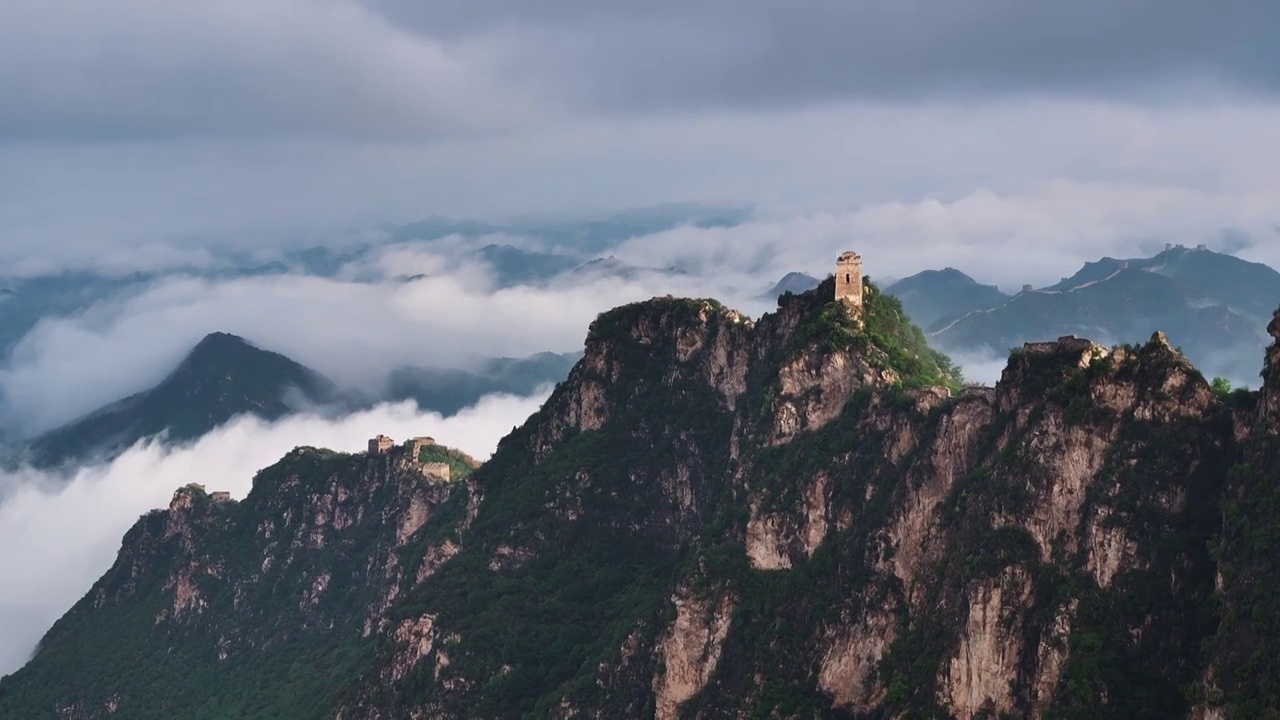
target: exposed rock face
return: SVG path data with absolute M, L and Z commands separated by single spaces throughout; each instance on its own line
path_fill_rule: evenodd
M 827 536 L 830 529 L 827 497 L 829 493 L 830 477 L 824 473 L 820 473 L 811 481 L 803 484 L 802 493 L 796 507 L 770 512 L 761 509 L 760 501 L 751 503 L 750 517 L 746 529 L 745 550 L 753 568 L 760 570 L 790 569 L 793 565 L 792 555 L 797 556 L 799 563 L 813 556 Z
M 1023 568 L 1015 566 L 1008 569 L 998 578 L 979 581 L 972 588 L 968 602 L 968 617 L 961 631 L 959 648 L 949 662 L 941 679 L 941 694 L 946 705 L 960 720 L 969 720 L 983 713 L 1006 714 L 1015 710 L 1014 684 L 1017 678 L 1022 650 L 1022 614 L 1028 609 L 1032 585 L 1029 575 Z
M 398 682 L 419 666 L 432 653 L 435 643 L 434 622 L 435 616 L 425 615 L 417 619 L 405 619 L 396 630 L 393 639 L 400 649 L 388 668 L 384 679 L 388 682 Z
M 661 720 L 674 720 L 679 717 L 679 706 L 696 695 L 704 688 L 716 669 L 725 639 L 729 631 L 735 602 L 732 596 L 724 593 L 717 599 L 699 595 L 692 597 L 683 592 L 672 599 L 676 609 L 676 619 L 659 644 L 658 648 L 661 671 L 654 680 L 654 691 L 656 695 L 656 719 Z
M 859 714 L 869 713 L 881 705 L 885 698 L 885 688 L 877 677 L 877 667 L 897 635 L 897 620 L 887 609 L 869 609 L 857 622 L 842 622 L 832 631 L 835 636 L 822 659 L 818 675 L 818 689 L 831 697 L 833 706 Z
M 143 709 L 158 686 L 182 687 L 194 705 L 169 705 L 174 716 L 189 716 L 205 702 L 202 687 L 190 685 L 190 663 L 206 659 L 221 666 L 202 677 L 239 684 L 248 668 L 296 661 L 313 653 L 369 652 L 385 611 L 416 577 L 402 573 L 399 552 L 416 541 L 440 503 L 454 494 L 455 486 L 426 479 L 404 458 L 354 456 L 300 447 L 257 476 L 253 492 L 241 503 L 220 502 L 194 484 L 177 490 L 168 509 L 144 516 L 126 536 L 116 563 L 64 620 L 52 629 L 41 647 L 57 664 L 75 660 L 61 649 L 72 646 L 83 629 L 78 617 L 85 612 L 99 614 L 122 634 L 114 642 L 123 646 L 148 634 L 188 660 L 147 671 L 157 685 L 139 688 L 121 680 L 110 684 L 101 701 L 89 695 L 60 702 L 68 717 L 149 716 Z M 281 693 L 281 702 L 305 707 L 336 692 L 321 675 Z M 429 628 L 399 622 L 386 629 L 394 637 L 411 636 L 419 649 L 430 642 Z M 140 616 L 136 608 L 159 606 L 152 616 Z M 36 717 L 40 714 L 0 712 L 1 717 Z M 437 550 L 436 565 L 447 559 L 448 550 Z
M 0 684 L 0 714 L 36 702 L 97 713 L 112 696 L 122 714 L 144 701 L 139 686 L 45 682 L 75 675 L 72 653 L 99 646 L 91 628 L 129 626 L 133 657 L 179 646 L 225 698 L 233 676 L 207 669 L 286 663 L 329 668 L 320 685 L 301 688 L 316 715 L 360 719 L 544 716 L 565 718 L 862 717 L 1264 717 L 1269 697 L 1248 679 L 1269 676 L 1280 630 L 1280 612 L 1263 611 L 1280 569 L 1267 551 L 1280 479 L 1257 469 L 1280 467 L 1280 378 L 1269 375 L 1263 390 L 1224 399 L 1159 335 L 1143 346 L 1109 349 L 1073 337 L 1016 350 L 996 388 L 919 387 L 919 350 L 902 351 L 910 333 L 883 323 L 890 306 L 869 285 L 860 337 L 831 316 L 830 282 L 752 323 L 711 301 L 662 298 L 606 313 L 593 324 L 584 358 L 541 410 L 501 442 L 496 454 L 465 483 L 430 483 L 396 464 L 302 449 L 262 474 L 239 507 L 186 498 L 131 529 L 116 565 L 53 631 L 31 667 Z M 304 701 L 295 696 L 254 699 L 256 709 Z M 164 609 L 136 628 L 134 608 Z M 161 667 L 159 678 L 200 695 Z M 90 653 L 83 662 L 118 662 Z

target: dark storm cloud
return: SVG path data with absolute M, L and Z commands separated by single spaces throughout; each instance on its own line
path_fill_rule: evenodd
M 593 0 L 557 0 L 539 3 L 497 0 L 423 4 L 401 0 L 381 0 L 377 7 L 401 24 L 444 36 L 473 37 L 493 33 L 508 40 L 528 79 L 535 73 L 570 78 L 572 99 L 596 107 L 743 105 L 764 106 L 847 99 L 910 99 L 941 94 L 959 96 L 996 92 L 1140 94 L 1153 86 L 1214 83 L 1270 93 L 1280 89 L 1280 47 L 1272 37 L 1280 22 L 1280 4 L 1265 0 L 1075 0 L 1071 2 L 1027 2 L 1023 0 L 795 0 L 705 0 L 698 2 L 601 3 Z
M 0 24 L 0 141 L 67 139 L 113 140 L 213 136 L 341 135 L 365 138 L 435 140 L 563 121 L 566 114 L 632 114 L 725 108 L 782 108 L 833 101 L 896 101 L 1006 93 L 1058 93 L 1161 98 L 1206 86 L 1272 94 L 1280 87 L 1280 47 L 1270 35 L 1280 24 L 1280 4 L 1265 0 L 1079 0 L 1072 2 L 913 0 L 735 0 L 604 2 L 597 0 L 456 0 L 428 3 L 405 0 L 236 0 L 196 4 L 141 0 L 86 5 L 70 0 L 11 4 Z
M 523 121 L 526 102 L 493 82 L 486 59 L 459 45 L 447 45 L 400 27 L 353 0 L 225 0 L 215 3 L 174 3 L 157 0 L 85 3 L 73 0 L 10 3 L 0 17 L 0 141 L 65 139 L 99 141 L 172 139 L 194 136 L 325 136 L 446 138 Z

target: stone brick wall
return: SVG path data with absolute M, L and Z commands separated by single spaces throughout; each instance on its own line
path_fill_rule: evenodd
M 450 467 L 447 463 L 435 462 L 422 463 L 422 471 L 424 476 L 431 476 L 446 480 L 449 480 L 451 475 Z

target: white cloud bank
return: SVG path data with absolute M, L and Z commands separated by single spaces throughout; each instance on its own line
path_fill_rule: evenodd
M 384 281 L 371 283 L 303 276 L 272 276 L 220 281 L 180 278 L 163 281 L 136 295 L 105 301 L 77 316 L 44 320 L 23 339 L 0 374 L 8 424 L 23 435 L 31 436 L 158 383 L 205 334 L 216 331 L 238 334 L 261 348 L 279 352 L 345 385 L 370 390 L 377 388 L 391 370 L 404 366 L 465 366 L 476 357 L 522 357 L 545 351 L 567 352 L 581 348 L 591 321 L 603 310 L 664 294 L 713 296 L 758 312 L 746 298 L 767 288 L 767 282 L 740 275 L 705 278 L 649 275 L 630 281 L 609 278 L 545 288 L 526 286 L 490 291 L 474 267 L 458 272 L 407 282 Z M 427 250 L 405 246 L 372 261 L 373 269 L 390 277 L 435 266 L 438 262 Z
M 111 566 L 126 530 L 143 514 L 152 509 L 166 507 L 176 488 L 196 481 L 211 490 L 228 490 L 239 500 L 248 493 L 253 475 L 299 444 L 356 452 L 363 449 L 368 438 L 380 432 L 399 438 L 426 434 L 480 458 L 487 458 L 502 437 L 536 411 L 550 391 L 534 397 L 489 396 L 451 418 L 418 411 L 412 404 L 386 405 L 336 420 L 312 415 L 296 415 L 271 424 L 251 417 L 239 418 L 191 444 L 177 447 L 143 442 L 108 464 L 81 468 L 60 491 L 50 492 L 65 479 L 28 471 L 0 476 L 0 489 L 5 497 L 0 506 L 0 675 L 14 671 L 24 663 L 42 635 Z

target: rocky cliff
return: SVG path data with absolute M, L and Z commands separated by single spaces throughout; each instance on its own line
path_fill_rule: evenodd
M 1280 607 L 1271 597 L 1280 573 L 1271 550 L 1279 540 L 1280 348 L 1269 352 L 1263 390 L 1222 396 L 1159 334 L 1143 345 L 1109 348 L 1069 337 L 1016 351 L 996 388 L 960 388 L 948 361 L 927 349 L 896 303 L 869 286 L 865 324 L 855 323 L 834 303 L 830 281 L 755 321 L 706 300 L 658 299 L 605 313 L 592 326 L 582 359 L 541 410 L 503 440 L 494 456 L 463 483 L 430 482 L 390 461 L 301 448 L 260 474 L 245 502 L 214 503 L 193 488 L 179 491 L 171 508 L 144 517 L 125 539 L 116 565 L 50 632 L 30 665 L 0 682 L 0 717 L 124 717 L 470 718 L 475 717 L 918 717 L 1193 718 L 1266 717 L 1280 698 Z

